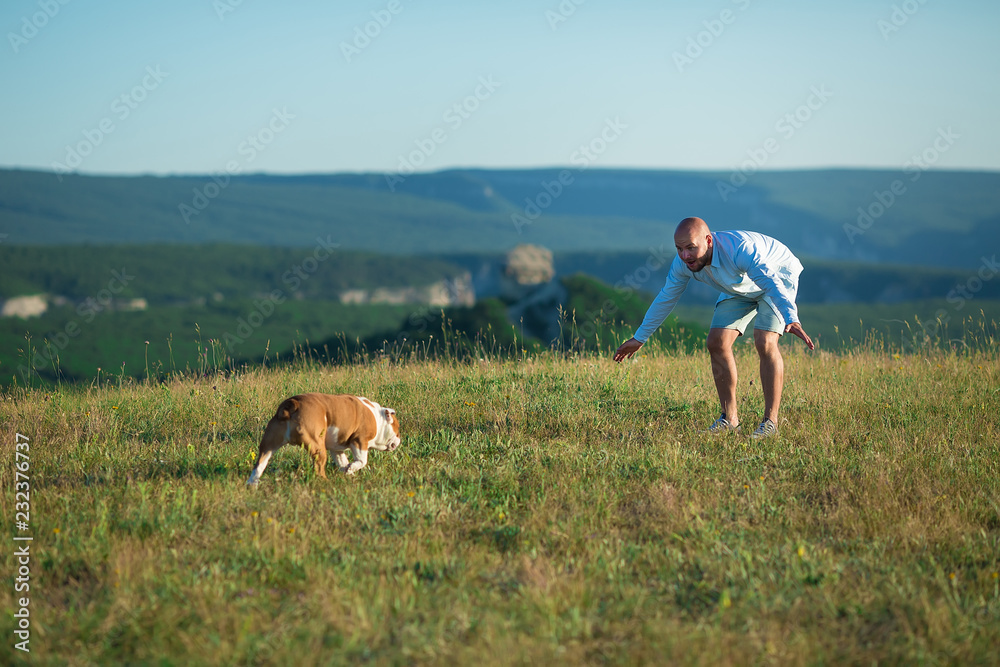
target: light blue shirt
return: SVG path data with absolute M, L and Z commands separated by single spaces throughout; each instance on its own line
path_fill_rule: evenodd
M 756 232 L 742 231 L 713 232 L 713 260 L 698 272 L 692 272 L 677 255 L 672 263 L 665 284 L 650 306 L 642 323 L 634 335 L 634 339 L 644 342 L 653 334 L 673 309 L 692 278 L 719 290 L 721 294 L 718 301 L 737 296 L 752 299 L 762 299 L 787 324 L 798 321 L 795 298 L 802 265 L 787 247 L 775 239 Z

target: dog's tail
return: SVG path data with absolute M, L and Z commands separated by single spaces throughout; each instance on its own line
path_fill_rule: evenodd
M 278 407 L 275 415 L 273 419 L 286 420 L 290 417 L 293 412 L 297 411 L 301 402 L 297 396 L 284 400 Z

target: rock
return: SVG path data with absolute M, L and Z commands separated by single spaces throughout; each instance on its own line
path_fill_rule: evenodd
M 443 279 L 426 286 L 382 287 L 371 289 L 349 289 L 340 293 L 339 299 L 342 304 L 418 304 L 438 307 L 455 306 L 471 306 L 475 304 L 476 297 L 471 275 L 466 273 L 455 277 Z
M 46 312 L 48 308 L 48 304 L 44 295 L 32 295 L 15 297 L 3 302 L 2 311 L 0 311 L 0 316 L 7 317 L 14 317 L 27 318 L 40 316 Z
M 536 285 L 549 282 L 555 275 L 552 252 L 544 247 L 527 244 L 520 244 L 508 252 L 504 269 L 504 276 L 518 285 Z

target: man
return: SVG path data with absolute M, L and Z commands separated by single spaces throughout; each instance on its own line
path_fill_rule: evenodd
M 795 301 L 801 264 L 788 248 L 776 240 L 755 232 L 739 231 L 711 232 L 703 219 L 692 217 L 680 221 L 674 237 L 678 256 L 671 265 L 665 285 L 652 303 L 634 337 L 623 343 L 613 355 L 616 362 L 632 357 L 671 312 L 691 278 L 721 290 L 707 340 L 715 382 L 721 406 L 721 415 L 708 429 L 712 434 L 736 431 L 740 424 L 736 397 L 737 371 L 732 347 L 737 337 L 741 336 L 755 313 L 754 340 L 760 359 L 760 377 L 764 392 L 765 408 L 763 420 L 751 436 L 758 439 L 775 434 L 783 382 L 783 361 L 778 344 L 780 336 L 789 332 L 802 339 L 811 351 L 815 347 L 799 322 Z

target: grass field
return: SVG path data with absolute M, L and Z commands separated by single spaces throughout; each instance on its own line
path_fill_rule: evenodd
M 601 664 L 997 664 L 1000 641 L 1000 368 L 996 351 L 897 354 L 871 346 L 838 353 L 812 353 L 787 341 L 785 400 L 778 437 L 761 442 L 698 433 L 716 416 L 716 400 L 706 352 L 681 354 L 652 349 L 618 367 L 605 356 L 541 355 L 459 363 L 447 359 L 332 367 L 301 360 L 292 366 L 149 384 L 125 380 L 48 390 L 14 389 L 0 402 L 2 514 L 14 534 L 31 534 L 30 592 L 14 593 L 15 544 L 9 535 L 1 556 L 6 583 L 0 590 L 0 662 L 47 664 Z M 279 450 L 255 491 L 244 487 L 260 432 L 281 398 L 302 391 L 362 394 L 398 409 L 404 444 L 395 453 L 376 452 L 356 478 L 315 479 L 304 451 Z M 16 432 L 29 438 L 31 528 L 14 530 Z M 742 413 L 748 422 L 763 409 L 753 351 L 738 345 Z M 17 599 L 30 596 L 31 656 L 13 649 Z

